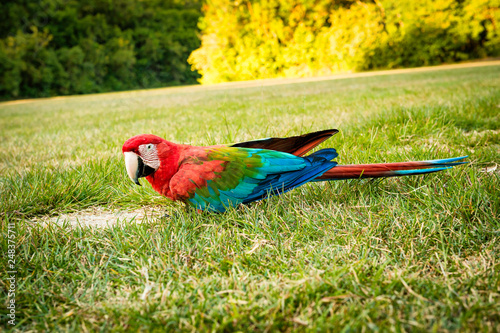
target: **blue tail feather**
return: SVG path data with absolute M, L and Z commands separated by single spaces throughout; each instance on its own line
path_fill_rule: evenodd
M 452 166 L 466 164 L 469 162 L 456 162 L 464 159 L 468 157 L 468 155 L 466 156 L 459 157 L 444 159 L 430 160 L 424 161 L 422 162 L 426 162 L 430 164 L 438 166 L 438 165 L 447 166 Z
M 446 167 L 441 167 L 433 168 L 423 169 L 403 170 L 393 171 L 392 170 L 393 176 L 398 176 L 417 175 L 431 173 L 440 171 L 448 169 L 450 169 L 454 166 L 448 166 Z

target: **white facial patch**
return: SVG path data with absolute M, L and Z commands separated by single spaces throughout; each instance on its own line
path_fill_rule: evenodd
M 160 167 L 160 162 L 158 156 L 157 148 L 156 145 L 152 144 L 143 144 L 138 147 L 139 152 L 141 157 L 143 160 L 144 164 L 156 170 Z

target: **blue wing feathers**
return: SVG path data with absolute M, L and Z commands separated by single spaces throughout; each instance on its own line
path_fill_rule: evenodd
M 326 148 L 328 149 L 323 149 L 313 153 L 305 157 L 306 159 L 317 158 L 322 158 L 327 160 L 330 161 L 335 158 L 338 157 L 338 154 L 334 148 Z
M 337 155 L 335 149 L 324 149 L 304 157 L 299 157 L 286 153 L 261 149 L 247 149 L 231 156 L 230 163 L 244 163 L 244 157 L 258 155 L 262 163 L 260 167 L 254 168 L 235 168 L 234 172 L 224 174 L 224 176 L 239 180 L 238 185 L 229 190 L 221 190 L 216 187 L 216 180 L 211 180 L 207 182 L 209 197 L 197 193 L 191 198 L 187 200 L 199 209 L 222 212 L 231 206 L 235 206 L 241 203 L 249 203 L 270 196 L 283 193 L 291 190 L 310 181 L 319 176 L 336 165 L 336 162 L 331 162 Z M 240 161 L 238 153 L 242 157 Z M 237 155 L 238 159 L 233 159 Z
M 319 176 L 336 165 L 336 162 L 329 161 L 337 156 L 335 149 L 324 149 L 303 158 L 295 157 L 292 161 L 300 160 L 303 167 L 295 171 L 291 170 L 283 172 L 284 168 L 265 168 L 263 169 L 271 171 L 263 182 L 259 183 L 254 189 L 252 193 L 248 194 L 243 203 L 248 203 L 270 196 L 287 192 L 310 181 Z

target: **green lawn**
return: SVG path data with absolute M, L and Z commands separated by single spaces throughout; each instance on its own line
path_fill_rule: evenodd
M 16 104 L 0 104 L 0 215 L 2 234 L 8 235 L 8 225 L 15 226 L 17 284 L 16 295 L 16 330 L 149 331 L 179 330 L 250 331 L 349 331 L 353 330 L 414 331 L 500 331 L 500 164 L 500 116 L 500 66 L 482 67 L 248 88 L 222 87 L 191 87 L 84 96 Z M 320 146 L 337 148 L 340 164 L 390 162 L 433 159 L 467 155 L 470 164 L 430 175 L 378 180 L 357 180 L 306 185 L 287 194 L 222 214 L 196 214 L 157 195 L 143 179 L 144 187 L 135 186 L 126 175 L 120 148 L 124 141 L 135 134 L 153 133 L 175 142 L 206 145 L 273 136 L 293 135 L 334 127 L 341 132 Z M 98 229 L 32 222 L 44 216 L 54 216 L 91 207 L 131 210 L 155 205 L 168 212 L 172 218 L 146 217 L 140 225 L 127 219 L 114 227 Z M 2 277 L 1 314 L 6 313 L 8 281 Z M 8 239 L 2 236 L 2 270 L 7 267 Z M 2 314 L 1 328 L 13 329 Z

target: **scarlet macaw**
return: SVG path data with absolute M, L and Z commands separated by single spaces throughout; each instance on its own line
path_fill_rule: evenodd
M 128 175 L 136 184 L 140 185 L 138 179 L 145 176 L 155 191 L 175 201 L 182 201 L 200 210 L 222 212 L 231 207 L 252 202 L 283 193 L 309 182 L 359 178 L 371 178 L 415 175 L 435 172 L 447 169 L 466 162 L 457 162 L 468 156 L 446 159 L 415 162 L 391 163 L 340 166 L 332 160 L 338 156 L 334 148 L 323 149 L 306 156 L 303 155 L 339 131 L 332 129 L 286 138 L 270 138 L 233 144 L 202 147 L 172 143 L 154 135 L 144 134 L 132 137 L 124 143 L 122 150 Z

